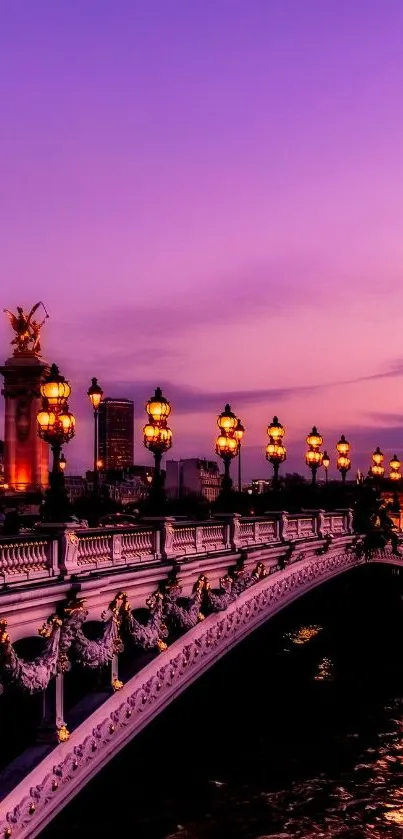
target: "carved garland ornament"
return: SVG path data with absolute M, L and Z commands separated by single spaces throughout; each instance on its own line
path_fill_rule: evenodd
M 203 672 L 229 645 L 229 639 L 239 640 L 263 622 L 279 607 L 292 599 L 295 592 L 303 593 L 321 579 L 325 579 L 362 562 L 353 551 L 346 549 L 345 553 L 318 556 L 277 575 L 256 579 L 257 586 L 250 591 L 244 590 L 237 601 L 232 602 L 221 618 L 212 616 L 190 631 L 187 644 L 185 638 L 178 641 L 166 652 L 163 663 L 158 667 L 157 659 L 130 680 L 121 693 L 113 695 L 93 716 L 95 724 L 91 732 L 84 735 L 79 727 L 71 736 L 67 753 L 64 755 L 65 744 L 59 745 L 57 755 L 53 752 L 43 760 L 44 777 L 40 783 L 30 788 L 29 793 L 17 803 L 13 792 L 2 802 L 5 813 L 0 820 L 0 837 L 19 837 L 27 826 L 44 826 L 47 809 L 50 803 L 49 816 L 54 810 L 53 799 L 60 788 L 69 786 L 68 796 L 81 785 L 88 764 L 103 765 L 104 753 L 110 754 L 112 739 L 120 746 L 125 745 L 145 723 L 151 717 L 195 677 L 194 671 Z M 208 590 L 205 576 L 202 587 Z
M 93 669 L 104 666 L 125 649 L 122 636 L 128 635 L 134 645 L 143 649 L 164 651 L 167 647 L 166 641 L 170 631 L 174 633 L 188 631 L 209 613 L 225 609 L 245 589 L 259 580 L 266 573 L 262 563 L 258 563 L 254 571 L 245 571 L 242 563 L 225 579 L 223 592 L 212 593 L 206 576 L 201 574 L 190 597 L 182 598 L 182 588 L 178 580 L 174 579 L 165 585 L 162 592 L 158 591 L 149 597 L 146 602 L 149 612 L 148 620 L 144 625 L 132 615 L 126 592 L 119 592 L 101 617 L 104 623 L 103 633 L 96 639 L 87 639 L 83 626 L 88 613 L 83 599 L 74 599 L 65 606 L 61 618 L 56 615 L 50 617 L 38 633 L 47 640 L 42 654 L 32 661 L 25 660 L 17 654 L 9 638 L 6 619 L 0 619 L 0 662 L 1 686 L 12 684 L 31 693 L 45 690 L 53 677 L 58 673 L 67 672 L 71 667 L 71 657 L 80 665 Z M 122 682 L 114 676 L 112 685 L 115 690 L 122 688 Z

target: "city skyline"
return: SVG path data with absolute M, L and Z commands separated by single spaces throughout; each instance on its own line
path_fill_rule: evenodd
M 247 429 L 242 447 L 244 479 L 272 474 L 264 459 L 267 425 L 276 413 L 286 428 L 287 461 L 281 471 L 309 472 L 304 463 L 305 437 L 316 423 L 335 467 L 335 444 L 343 432 L 351 443 L 352 472 L 369 468 L 371 452 L 378 444 L 387 456 L 403 453 L 399 391 L 403 370 L 399 315 L 403 253 L 399 173 L 403 166 L 402 119 L 397 104 L 403 73 L 403 6 L 398 0 L 335 2 L 223 2 L 197 4 L 154 2 L 152 10 L 137 2 L 98 2 L 96 16 L 82 6 L 40 1 L 34 7 L 17 3 L 3 11 L 0 64 L 8 85 L 3 88 L 3 129 L 0 146 L 4 169 L 1 198 L 2 308 L 44 300 L 51 316 L 43 331 L 43 356 L 57 363 L 72 386 L 71 406 L 77 416 L 77 433 L 66 453 L 70 473 L 92 465 L 92 414 L 86 395 L 92 376 L 97 376 L 106 396 L 135 400 L 135 462 L 153 462 L 142 444 L 141 430 L 146 420 L 144 404 L 159 384 L 172 405 L 173 457 L 213 457 L 217 416 L 228 401 Z M 5 316 L 0 322 L 2 358 L 9 356 L 10 329 Z

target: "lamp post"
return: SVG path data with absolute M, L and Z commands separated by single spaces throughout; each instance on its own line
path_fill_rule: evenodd
M 98 480 L 99 476 L 98 449 L 99 427 L 99 409 L 103 395 L 103 391 L 98 382 L 97 378 L 93 377 L 90 388 L 88 389 L 87 394 L 93 407 L 94 421 L 94 444 L 93 467 L 93 493 L 96 499 L 98 495 Z
M 390 468 L 390 472 L 389 477 L 392 480 L 397 482 L 402 477 L 400 472 L 401 462 L 397 457 L 395 453 L 389 464 Z
M 66 462 L 61 448 L 75 435 L 75 418 L 68 408 L 67 400 L 71 392 L 70 385 L 60 373 L 56 365 L 52 364 L 49 373 L 40 387 L 43 403 L 42 410 L 37 413 L 37 424 L 39 436 L 51 446 L 53 458 L 52 468 L 50 474 L 50 487 L 44 507 L 44 516 L 48 521 L 63 522 L 69 514 L 69 504 L 65 488 L 64 469 Z
M 239 421 L 235 415 L 231 410 L 230 405 L 226 404 L 224 411 L 217 417 L 217 422 L 220 432 L 216 440 L 216 453 L 222 458 L 224 465 L 224 474 L 222 482 L 222 492 L 225 496 L 232 490 L 232 480 L 230 476 L 230 465 L 231 461 L 238 453 L 239 443 L 235 435 L 235 430 Z
M 273 487 L 278 488 L 278 477 L 279 467 L 286 459 L 286 449 L 283 443 L 283 438 L 286 431 L 279 421 L 277 416 L 274 416 L 272 422 L 267 429 L 267 434 L 269 438 L 269 442 L 266 447 L 266 460 L 272 464 L 274 473 L 273 482 Z
M 153 453 L 155 465 L 151 489 L 154 501 L 162 503 L 164 499 L 163 481 L 161 471 L 161 462 L 163 454 L 171 448 L 172 444 L 172 432 L 166 423 L 171 411 L 171 406 L 168 400 L 164 397 L 160 388 L 156 388 L 154 396 L 150 398 L 146 405 L 146 411 L 148 415 L 148 421 L 143 430 L 143 439 L 145 447 Z
M 245 431 L 245 429 L 241 422 L 242 421 L 238 418 L 236 426 L 234 430 L 234 436 L 238 444 L 238 492 L 241 493 L 242 491 L 241 468 L 241 444 Z
M 348 441 L 346 440 L 343 434 L 340 439 L 336 445 L 336 449 L 338 453 L 337 464 L 337 468 L 341 474 L 343 485 L 345 482 L 347 473 L 351 467 L 351 461 L 349 457 L 350 445 Z
M 323 455 L 322 462 L 323 467 L 324 465 L 325 473 L 325 479 L 326 487 L 328 484 L 328 471 L 330 464 L 330 458 L 326 450 Z
M 306 463 L 312 471 L 312 485 L 316 485 L 316 475 L 318 468 L 322 465 L 323 459 L 323 454 L 320 450 L 320 447 L 323 443 L 323 439 L 314 425 L 311 432 L 306 439 L 309 449 L 306 453 L 305 458 Z
M 384 465 L 383 467 L 384 456 L 379 447 L 379 445 L 372 455 L 372 464 L 370 468 L 370 473 L 375 480 L 376 487 L 378 491 L 380 487 L 380 482 L 384 475 Z

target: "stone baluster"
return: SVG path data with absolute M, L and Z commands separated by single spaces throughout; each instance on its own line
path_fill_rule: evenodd
M 161 555 L 164 560 L 167 560 L 175 558 L 175 553 L 173 544 L 174 540 L 174 528 L 173 524 L 175 520 L 173 517 L 165 517 L 161 522 Z
M 122 538 L 121 534 L 113 534 L 112 539 L 112 558 L 113 562 L 119 562 L 122 557 Z
M 57 576 L 59 573 L 59 544 L 57 539 L 50 539 L 47 548 L 47 564 L 52 576 Z
M 203 551 L 203 529 L 201 526 L 197 525 L 195 529 L 195 543 L 196 553 L 202 553 Z
M 279 536 L 280 540 L 284 542 L 287 541 L 288 536 L 287 532 L 288 528 L 288 515 L 289 515 L 286 511 L 282 511 L 280 516 L 279 525 Z
M 321 509 L 317 511 L 316 516 L 316 534 L 319 538 L 323 538 L 324 536 L 325 511 Z

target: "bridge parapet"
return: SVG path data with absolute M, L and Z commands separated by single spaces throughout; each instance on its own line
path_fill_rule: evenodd
M 262 516 L 242 517 L 238 514 L 221 515 L 202 522 L 183 521 L 172 518 L 150 519 L 132 527 L 93 529 L 76 528 L 72 525 L 48 526 L 43 525 L 41 534 L 0 539 L 0 578 L 6 586 L 53 576 L 81 575 L 116 567 L 128 567 L 197 556 L 204 556 L 291 542 L 304 541 L 320 537 L 350 535 L 353 531 L 351 510 L 339 510 L 331 512 L 310 511 L 294 514 L 275 512 Z
M 1 538 L 0 549 L 0 580 L 7 584 L 23 580 L 36 580 L 49 577 L 58 574 L 58 557 L 57 546 L 53 539 L 45 536 L 25 535 L 21 537 Z

